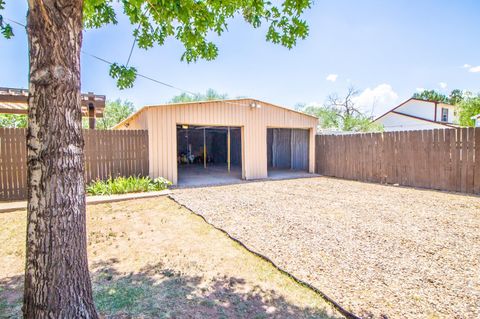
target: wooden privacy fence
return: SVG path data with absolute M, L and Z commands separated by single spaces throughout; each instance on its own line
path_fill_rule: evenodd
M 383 183 L 468 193 L 480 194 L 480 128 L 461 128 L 457 129 L 441 129 L 431 130 L 357 134 L 345 135 L 316 135 L 316 172 L 323 175 L 361 181 Z
M 148 175 L 148 132 L 144 130 L 122 130 L 116 131 L 84 130 L 85 148 L 85 169 L 87 183 L 93 180 L 119 176 L 125 176 Z M 0 128 L 0 200 L 20 200 L 27 198 L 26 135 L 26 129 Z

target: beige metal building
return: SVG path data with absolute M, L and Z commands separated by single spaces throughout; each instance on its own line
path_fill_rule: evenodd
M 114 129 L 147 129 L 149 136 L 149 175 L 154 178 L 162 176 L 170 180 L 175 184 L 196 181 L 200 184 L 214 182 L 211 178 L 230 179 L 262 179 L 279 172 L 286 173 L 300 171 L 313 174 L 315 161 L 315 135 L 318 118 L 303 113 L 254 99 L 237 99 L 231 100 L 212 101 L 146 106 L 117 125 Z

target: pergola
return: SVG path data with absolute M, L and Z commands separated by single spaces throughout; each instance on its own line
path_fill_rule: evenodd
M 28 90 L 24 89 L 8 88 L 0 87 L 0 113 L 7 114 L 28 114 Z M 81 94 L 82 111 L 82 115 L 89 118 L 89 128 L 94 130 L 96 118 L 100 118 L 103 117 L 105 107 L 106 95 L 96 95 L 90 91 L 88 94 Z

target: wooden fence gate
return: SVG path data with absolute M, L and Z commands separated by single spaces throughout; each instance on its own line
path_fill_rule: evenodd
M 116 131 L 108 130 L 84 130 L 85 148 L 85 169 L 87 183 L 97 179 L 104 179 L 117 176 L 147 176 L 149 172 L 148 157 L 148 132 L 144 130 L 120 130 Z M 26 129 L 10 128 L 0 128 L 0 200 L 21 200 L 27 198 Z
M 345 135 L 316 135 L 316 172 L 323 175 L 361 181 L 394 184 L 409 186 L 467 193 L 480 194 L 480 128 L 461 128 L 457 129 L 444 129 L 355 134 Z

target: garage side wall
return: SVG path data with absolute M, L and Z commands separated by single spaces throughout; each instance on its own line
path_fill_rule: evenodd
M 181 124 L 207 126 L 233 126 L 242 127 L 243 173 L 245 179 L 258 179 L 267 177 L 267 128 L 297 128 L 308 129 L 310 134 L 309 147 L 309 172 L 314 173 L 315 155 L 315 132 L 318 119 L 262 102 L 247 99 L 235 101 L 220 101 L 178 104 L 148 107 L 130 120 L 127 127 L 122 126 L 121 129 L 140 128 L 149 130 L 150 175 L 152 178 L 163 176 L 176 184 L 178 180 L 177 171 L 177 158 L 176 125 Z M 251 107 L 252 102 L 261 106 L 259 107 Z

